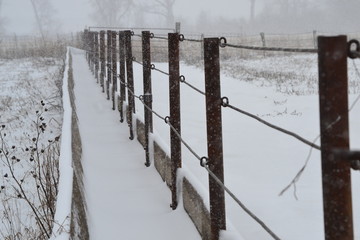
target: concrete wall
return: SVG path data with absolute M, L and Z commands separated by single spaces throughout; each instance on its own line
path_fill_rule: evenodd
M 205 205 L 203 200 L 197 191 L 195 187 L 191 184 L 190 180 L 183 176 L 182 183 L 182 187 L 181 191 L 183 196 L 183 205 L 185 210 L 193 222 L 201 236 L 203 240 L 209 240 L 211 236 L 211 229 L 210 214 Z M 153 154 L 154 156 L 154 163 L 155 167 L 159 173 L 164 182 L 166 182 L 170 189 L 171 183 L 171 158 L 166 153 L 160 146 L 157 142 L 153 142 L 154 150 Z M 145 142 L 144 129 L 145 129 L 144 125 L 141 121 L 137 120 L 136 125 L 136 133 L 138 141 L 144 146 Z
M 88 240 L 89 236 L 86 213 L 86 209 L 85 200 L 83 189 L 83 170 L 81 161 L 82 149 L 80 134 L 77 121 L 74 93 L 74 81 L 72 71 L 72 66 L 71 55 L 70 55 L 68 79 L 69 90 L 70 98 L 72 109 L 72 144 L 73 166 L 74 171 L 73 178 L 72 210 L 71 222 L 70 229 L 70 239 L 75 240 Z

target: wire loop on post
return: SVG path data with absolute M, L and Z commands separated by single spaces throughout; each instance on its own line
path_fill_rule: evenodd
M 150 33 L 150 37 L 152 40 L 155 36 L 154 33 Z
M 179 34 L 179 41 L 181 42 L 185 40 L 185 38 L 183 34 Z
M 179 77 L 179 81 L 182 83 L 186 82 L 185 81 L 185 77 L 186 76 L 182 75 Z
M 221 48 L 225 48 L 227 44 L 227 39 L 225 37 L 221 37 L 219 38 L 220 40 L 220 46 Z
M 134 31 L 130 31 L 132 37 L 133 36 L 135 35 Z
M 348 57 L 352 59 L 355 59 L 360 57 L 360 44 L 358 40 L 353 39 L 348 42 Z M 356 48 L 354 52 L 352 49 L 351 49 L 354 44 Z
M 170 117 L 168 116 L 167 115 L 164 119 L 165 123 L 168 124 L 170 123 Z
M 150 67 L 151 70 L 155 70 L 156 68 L 155 64 L 151 64 Z
M 145 101 L 144 100 L 144 97 L 145 96 L 141 95 L 138 97 L 141 102 Z
M 200 160 L 200 164 L 203 168 L 204 167 L 208 166 L 208 158 L 206 157 L 202 157 Z
M 228 97 L 222 97 L 221 100 L 222 101 L 221 105 L 224 107 L 228 107 L 229 105 L 229 101 Z

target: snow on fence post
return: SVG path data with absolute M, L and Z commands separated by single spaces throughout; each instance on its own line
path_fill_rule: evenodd
M 110 92 L 111 74 L 111 30 L 107 30 L 107 64 L 107 73 L 106 90 L 107 100 L 110 100 Z
M 152 109 L 152 97 L 151 74 L 151 54 L 150 43 L 151 33 L 148 31 L 142 31 L 142 51 L 143 73 L 143 97 L 144 103 L 147 107 L 144 106 L 144 111 L 145 133 L 145 144 L 146 160 L 145 164 L 148 168 L 151 163 L 150 163 L 149 140 L 149 132 L 153 132 L 152 121 L 152 112 L 148 109 Z
M 325 240 L 353 240 L 353 226 L 352 207 L 350 163 L 345 157 L 335 159 L 332 153 L 333 149 L 349 150 L 349 131 L 348 108 L 348 88 L 347 65 L 347 36 L 338 36 L 336 37 L 318 37 L 319 85 L 320 115 L 321 145 L 322 173 L 325 236 Z
M 125 33 L 125 38 L 126 58 L 127 79 L 128 95 L 128 104 L 127 119 L 130 131 L 130 135 L 129 139 L 132 140 L 134 139 L 133 122 L 132 114 L 135 113 L 134 89 L 133 70 L 133 63 L 132 48 L 131 39 L 132 33 L 130 30 L 126 30 Z
M 120 93 L 118 109 L 120 113 L 120 122 L 124 122 L 124 118 L 123 113 L 124 115 L 123 105 L 126 99 L 126 90 L 125 81 L 126 83 L 125 73 L 126 69 L 125 68 L 125 33 L 124 31 L 120 31 L 119 34 L 119 63 L 120 71 L 119 75 L 120 85 Z
M 100 84 L 102 88 L 102 92 L 105 92 L 104 82 L 105 74 L 105 39 L 105 31 L 101 30 L 103 31 L 100 31 Z
M 180 84 L 179 77 L 180 79 L 179 54 L 179 33 L 168 33 L 168 44 L 169 66 L 169 96 L 170 116 L 169 121 L 177 133 L 181 134 L 181 123 L 180 100 Z M 181 141 L 176 134 L 173 129 L 170 130 L 171 160 L 171 182 L 172 202 L 170 206 L 174 210 L 176 209 L 178 204 L 177 187 L 177 170 L 182 167 L 181 158 Z
M 116 31 L 112 31 L 111 38 L 112 38 L 111 42 L 112 56 L 111 55 L 112 61 L 112 109 L 115 110 L 116 108 L 116 100 L 115 95 L 117 91 L 117 55 L 116 46 L 117 40 L 117 33 Z
M 94 59 L 95 65 L 95 76 L 98 84 L 99 82 L 99 33 L 97 32 L 94 33 L 94 37 L 95 43 L 94 41 L 95 55 Z
M 219 50 L 220 38 L 204 38 L 204 55 L 205 75 L 206 109 L 207 131 L 208 161 L 208 167 L 217 177 L 220 181 L 224 182 L 223 152 L 222 129 L 221 101 L 220 80 L 220 65 Z M 211 225 L 211 240 L 218 240 L 220 230 L 226 230 L 225 203 L 225 195 L 224 190 L 209 174 L 210 211 Z

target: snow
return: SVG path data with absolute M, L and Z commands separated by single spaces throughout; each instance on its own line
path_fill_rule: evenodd
M 63 81 L 63 86 L 62 90 L 63 94 L 63 118 L 61 146 L 60 156 L 59 163 L 59 182 L 55 216 L 54 217 L 54 224 L 52 232 L 51 240 L 64 240 L 69 239 L 70 227 L 71 214 L 72 198 L 73 172 L 72 165 L 72 149 L 71 142 L 72 135 L 71 131 L 72 115 L 72 110 L 71 106 L 69 93 L 68 88 L 68 78 L 69 64 L 70 48 L 68 48 L 67 51 Z
M 296 193 L 292 188 L 283 195 L 279 197 L 280 192 L 295 176 L 305 162 L 310 151 L 310 147 L 293 138 L 276 131 L 250 118 L 226 108 L 223 111 L 223 126 L 225 183 L 245 205 L 259 217 L 277 234 L 283 239 L 323 239 L 323 222 L 320 154 L 319 150 L 313 150 L 307 167 L 296 187 Z M 311 141 L 317 139 L 319 132 L 319 100 L 316 94 L 308 95 L 292 93 L 280 90 L 273 84 L 258 84 L 261 80 L 253 82 L 244 82 L 222 74 L 221 78 L 222 88 L 222 96 L 227 96 L 231 104 L 256 115 L 274 124 L 294 132 Z M 207 156 L 206 143 L 205 98 L 185 85 L 181 85 L 181 102 L 182 136 L 198 155 Z M 246 239 L 271 239 L 271 237 L 250 218 L 227 195 L 226 199 L 227 219 L 229 229 L 233 232 L 238 232 Z M 168 81 L 165 75 L 152 71 L 153 93 L 153 109 L 163 116 L 169 116 L 168 91 Z M 197 178 L 192 181 L 197 186 L 202 184 L 203 189 L 208 189 L 208 173 L 200 167 L 198 160 L 183 146 L 183 162 L 184 170 L 188 171 Z M 181 64 L 181 73 L 185 76 L 187 81 L 204 91 L 204 73 L 201 69 Z M 358 134 L 359 130 L 360 106 L 356 106 L 350 113 L 351 143 L 352 149 L 359 149 L 360 140 Z M 360 221 L 359 209 L 360 195 L 358 190 L 360 183 L 360 177 L 359 172 L 352 171 L 353 177 L 353 194 L 354 226 L 358 226 Z M 307 68 L 302 67 L 298 69 L 296 64 L 291 65 L 291 70 L 306 76 L 307 71 L 312 75 L 317 67 L 314 55 L 299 55 L 298 59 L 315 63 Z M 154 117 L 154 126 L 155 132 L 164 142 L 169 143 L 169 129 L 162 120 Z M 142 70 L 140 65 L 134 64 L 135 94 L 142 95 Z M 360 83 L 359 78 L 350 66 L 350 81 Z M 257 60 L 247 63 L 260 70 L 269 66 L 261 67 Z M 167 72 L 168 67 L 166 63 L 154 63 L 158 68 Z M 302 90 L 303 86 L 298 83 L 290 88 Z M 356 239 L 360 239 L 360 229 L 355 227 Z M 358 96 L 351 94 L 350 103 Z M 142 109 L 138 108 L 136 114 L 142 115 Z M 272 64 L 272 71 L 276 72 L 276 66 Z M 203 198 L 208 198 L 206 192 Z
M 119 123 L 119 112 L 111 110 L 112 106 L 89 71 L 83 51 L 73 49 L 73 57 L 76 103 L 83 148 L 84 182 L 87 201 L 91 239 L 201 239 L 181 205 L 174 212 L 170 208 L 170 192 L 152 165 L 149 169 L 144 166 L 145 156 L 143 149 L 138 142 L 129 140 L 129 131 L 126 123 Z M 256 121 L 226 108 L 223 111 L 223 129 L 225 172 L 225 183 L 245 205 L 261 219 L 282 239 L 324 239 L 320 155 L 318 150 L 313 150 L 305 171 L 295 187 L 279 197 L 280 192 L 293 178 L 306 161 L 310 148 L 297 140 L 267 127 Z M 316 93 L 300 94 L 291 94 L 285 91 L 277 91 L 272 86 L 258 85 L 221 74 L 222 95 L 228 97 L 231 104 L 253 113 L 274 124 L 295 132 L 312 142 L 319 134 L 319 118 L 318 97 Z M 206 142 L 205 98 L 185 85 L 181 85 L 182 136 L 200 156 L 207 156 Z M 272 239 L 269 235 L 254 222 L 233 200 L 226 196 L 227 231 L 221 233 L 222 240 L 245 239 Z M 183 146 L 183 168 L 179 172 L 180 176 L 187 176 L 208 205 L 208 174 L 188 150 Z M 163 116 L 169 116 L 168 91 L 168 77 L 156 72 L 152 71 L 153 89 L 153 109 Z M 360 173 L 352 170 L 353 188 L 353 203 L 355 239 L 360 240 L 360 191 Z M 360 141 L 359 131 L 360 107 L 359 103 L 350 111 L 351 149 L 359 149 Z M 163 120 L 154 117 L 154 132 L 151 139 L 159 139 L 164 150 L 169 152 L 169 129 Z M 201 69 L 181 64 L 181 74 L 186 75 L 186 81 L 204 90 L 204 75 Z M 142 95 L 142 67 L 134 63 L 135 95 Z M 136 118 L 143 119 L 143 107 L 139 101 L 136 101 Z M 165 71 L 169 67 L 164 63 L 156 63 L 156 67 Z M 352 81 L 359 81 L 358 76 L 351 72 Z M 349 103 L 353 102 L 357 95 L 351 94 Z M 308 61 L 313 61 L 311 55 Z M 301 68 L 297 71 L 307 71 Z
M 181 206 L 175 212 L 170 209 L 170 192 L 153 166 L 147 169 L 144 165 L 144 151 L 138 142 L 129 140 L 129 131 L 126 124 L 120 124 L 118 111 L 111 111 L 112 105 L 101 92 L 101 89 L 94 78 L 90 73 L 82 51 L 72 49 L 73 58 L 76 104 L 83 150 L 82 158 L 84 170 L 84 181 L 89 220 L 89 227 L 91 239 L 125 239 L 129 240 L 144 239 L 200 239 L 199 234 Z

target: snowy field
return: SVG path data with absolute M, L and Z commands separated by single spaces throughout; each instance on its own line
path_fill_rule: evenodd
M 305 163 L 311 148 L 297 140 L 276 131 L 229 109 L 223 109 L 223 124 L 225 183 L 245 205 L 261 219 L 282 239 L 323 239 L 323 224 L 320 155 L 319 151 L 313 150 L 305 171 L 297 183 L 296 188 L 291 188 L 281 196 L 278 195 L 290 182 Z M 222 96 L 227 96 L 231 104 L 256 115 L 274 124 L 295 132 L 312 142 L 319 134 L 319 112 L 317 90 L 317 59 L 315 55 L 295 55 L 284 57 L 275 57 L 223 62 L 221 82 L 222 86 Z M 0 96 L 1 106 L 0 125 L 7 125 L 1 132 L 7 134 L 6 138 L 10 148 L 14 145 L 20 161 L 10 166 L 21 169 L 19 176 L 30 170 L 31 165 L 25 160 L 27 155 L 25 148 L 32 142 L 33 126 L 37 119 L 36 111 L 47 108 L 44 116 L 51 130 L 47 131 L 43 138 L 45 142 L 59 135 L 62 120 L 60 92 L 61 84 L 58 77 L 62 62 L 54 59 L 47 59 L 0 60 Z M 182 136 L 200 156 L 207 156 L 206 141 L 205 106 L 205 97 L 185 85 L 181 85 L 181 102 Z M 6 177 L 8 166 L 1 161 L 0 178 L 2 207 L 9 206 L 8 212 L 15 216 L 12 227 L 4 214 L 1 219 L 1 239 L 10 234 L 15 235 L 29 227 L 23 223 L 35 224 L 23 199 L 18 197 L 11 187 L 11 180 Z M 227 226 L 229 230 L 222 236 L 222 240 L 255 239 L 273 239 L 237 206 L 231 198 L 226 195 Z M 184 167 L 180 173 L 189 177 L 208 205 L 208 174 L 187 149 L 183 147 L 183 157 Z M 153 109 L 163 116 L 169 116 L 168 89 L 168 78 L 153 70 L 152 75 L 154 100 Z M 353 204 L 355 235 L 356 240 L 360 240 L 360 173 L 353 171 Z M 350 112 L 350 125 L 351 149 L 360 149 L 360 103 L 356 103 Z M 359 94 L 360 77 L 354 65 L 360 67 L 360 62 L 349 60 L 350 104 L 354 103 Z M 186 77 L 186 81 L 204 90 L 203 69 L 181 64 L 181 73 Z M 169 152 L 169 129 L 165 123 L 154 116 L 154 138 Z M 135 95 L 142 95 L 142 67 L 134 62 Z M 170 199 L 170 192 L 163 192 L 156 197 L 167 209 Z M 136 117 L 143 118 L 143 106 L 137 100 L 136 105 Z M 118 174 L 114 181 L 125 182 L 127 174 Z M 156 67 L 168 72 L 168 65 L 164 63 L 155 63 Z M 135 222 L 138 215 L 128 210 L 127 214 Z M 24 186 L 31 188 L 35 181 L 24 181 Z M 183 217 L 183 213 L 175 212 L 171 218 Z M 137 165 L 128 167 L 144 168 L 142 159 Z M 159 190 L 161 183 L 148 182 Z M 129 229 L 129 237 L 135 237 L 134 230 Z M 141 147 L 132 146 L 128 149 L 138 149 L 141 157 Z M 89 79 L 87 69 L 81 69 L 84 75 Z M 104 105 L 94 105 L 104 111 Z M 170 208 L 161 217 L 171 213 Z M 146 232 L 139 232 L 140 236 L 145 236 Z M 100 90 L 94 80 L 92 84 Z M 89 181 L 96 184 L 96 178 Z M 156 208 L 164 211 L 159 204 Z M 107 102 L 111 113 L 111 103 Z M 122 129 L 126 125 L 118 123 Z M 128 200 L 128 204 L 137 203 Z M 123 191 L 115 190 L 121 195 Z M 16 229 L 12 233 L 8 229 Z M 118 185 L 114 182 L 113 189 Z M 41 107 L 41 101 L 46 105 Z M 106 190 L 99 185 L 99 189 Z M 36 233 L 28 231 L 30 235 Z
M 314 150 L 295 139 L 267 127 L 258 122 L 230 109 L 223 109 L 223 124 L 225 183 L 245 205 L 261 219 L 282 239 L 300 240 L 305 239 L 324 239 L 323 222 L 320 154 L 319 150 Z M 222 63 L 221 88 L 222 96 L 227 96 L 231 104 L 256 115 L 267 121 L 296 133 L 312 142 L 319 136 L 319 102 L 317 92 L 317 55 L 296 55 L 284 57 L 271 57 L 263 59 L 228 61 Z M 182 83 L 181 88 L 181 103 L 182 135 L 185 140 L 196 152 L 199 156 L 207 156 L 206 142 L 205 97 Z M 223 239 L 238 239 L 238 233 L 245 239 L 272 239 L 269 235 L 256 224 L 230 197 L 226 196 L 226 210 L 229 230 Z M 208 176 L 206 171 L 200 167 L 198 160 L 183 146 L 182 158 L 184 163 L 183 173 L 192 179 L 204 198 L 208 199 Z M 169 116 L 168 91 L 168 77 L 153 70 L 152 74 L 153 94 L 153 109 L 163 116 Z M 354 222 L 356 239 L 360 240 L 360 176 L 359 172 L 352 171 L 353 185 L 353 202 Z M 360 149 L 360 119 L 360 103 L 356 103 L 350 113 L 351 149 Z M 204 90 L 204 75 L 202 69 L 182 64 L 180 73 L 186 77 L 186 81 Z M 360 68 L 360 62 L 349 60 L 350 99 L 348 103 L 353 103 L 359 94 L 360 77 L 356 72 L 354 64 Z M 154 116 L 155 139 L 162 142 L 163 147 L 169 151 L 169 128 L 163 121 Z M 142 67 L 134 62 L 135 95 L 142 95 Z M 309 154 L 311 154 L 305 171 L 296 185 L 279 197 L 279 193 L 288 185 L 305 163 Z M 138 118 L 143 118 L 143 107 L 138 100 L 136 106 Z M 168 65 L 163 63 L 155 63 L 157 68 L 168 72 Z
M 1 187 L 0 194 L 0 239 L 27 239 L 46 239 L 44 231 L 40 231 L 36 223 L 35 211 L 30 208 L 29 201 L 36 211 L 43 224 L 49 222 L 50 212 L 42 212 L 47 204 L 54 206 L 54 199 L 47 198 L 48 202 L 44 203 L 44 189 L 48 186 L 42 177 L 46 171 L 43 167 L 48 166 L 47 170 L 52 172 L 51 177 L 57 178 L 57 163 L 59 147 L 58 141 L 61 130 L 62 118 L 61 93 L 63 61 L 58 58 L 23 58 L 15 59 L 0 60 L 0 130 L 1 134 L 0 147 L 3 151 L 0 155 L 0 183 Z M 43 164 L 48 161 L 51 154 L 54 158 L 52 164 Z M 51 226 L 44 226 L 47 230 L 51 230 Z M 55 190 L 48 187 L 47 191 Z M 3 154 L 6 150 L 7 155 Z

